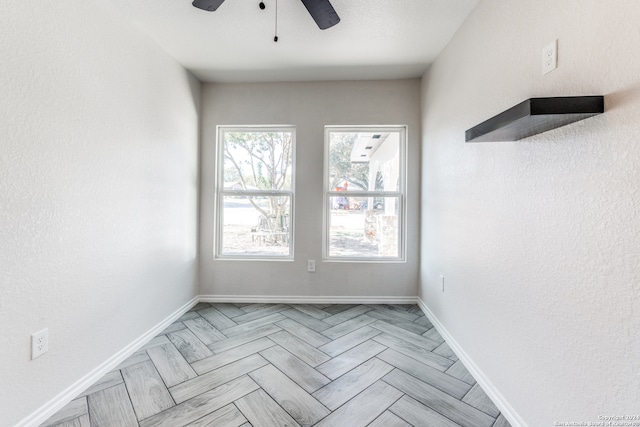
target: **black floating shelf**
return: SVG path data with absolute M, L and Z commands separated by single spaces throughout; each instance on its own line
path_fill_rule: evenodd
M 572 123 L 604 112 L 604 96 L 581 96 L 579 97 L 561 97 L 531 98 L 466 131 L 466 142 L 515 141 Z

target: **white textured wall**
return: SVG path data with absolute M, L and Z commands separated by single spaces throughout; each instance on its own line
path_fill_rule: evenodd
M 209 295 L 330 296 L 416 296 L 418 280 L 418 229 L 420 102 L 420 80 L 391 81 L 283 83 L 259 84 L 207 84 L 203 86 L 203 116 L 200 257 L 201 293 Z M 322 222 L 324 125 L 389 125 L 393 124 L 408 125 L 408 233 L 407 262 L 390 264 L 322 262 Z M 295 261 L 226 261 L 213 259 L 215 155 L 216 125 L 250 125 L 254 124 L 277 124 L 296 125 Z M 316 259 L 316 273 L 307 273 L 307 259 Z
M 482 0 L 423 80 L 423 152 L 421 297 L 529 427 L 552 426 L 556 421 L 597 422 L 600 415 L 640 414 L 640 53 L 640 4 L 635 0 L 587 1 L 536 1 Z M 521 141 L 465 144 L 463 131 L 530 97 L 606 94 L 606 114 Z M 559 38 L 559 68 L 546 76 L 541 75 L 541 49 L 555 38 Z M 446 275 L 446 293 L 438 291 L 438 274 Z
M 90 0 L 69 0 L 39 4 L 15 0 L 3 0 L 0 9 L 0 323 L 0 426 L 10 426 L 24 418 L 190 300 L 197 293 L 196 268 L 197 162 L 199 83 L 165 53 L 135 31 L 103 3 Z M 30 334 L 48 326 L 51 350 L 40 358 L 30 362 Z

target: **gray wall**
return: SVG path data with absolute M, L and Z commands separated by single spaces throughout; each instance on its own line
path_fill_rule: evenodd
M 640 398 L 640 197 L 640 85 L 640 30 L 640 6 L 636 0 L 588 1 L 541 1 L 482 0 L 423 80 L 421 298 L 499 392 L 531 427 L 554 425 L 556 421 L 597 422 L 600 415 L 638 414 Z M 606 94 L 606 111 L 602 115 L 518 142 L 465 144 L 463 131 L 528 98 L 538 96 L 587 95 Z M 559 38 L 559 68 L 544 77 L 541 73 L 541 48 Z M 438 276 L 445 275 L 445 293 L 439 291 Z
M 198 112 L 200 84 L 164 52 L 128 25 L 104 2 L 72 0 L 39 6 L 16 0 L 4 0 L 0 18 L 0 216 L 0 426 L 16 424 L 160 322 L 197 295 L 196 260 Z M 30 334 L 49 327 L 49 353 L 30 361 Z
M 201 257 L 201 293 L 206 295 L 247 296 L 413 296 L 417 294 L 418 272 L 418 226 L 420 110 L 420 80 L 331 82 L 251 84 L 203 84 L 203 116 L 200 253 Z M 323 150 L 325 125 L 387 125 L 400 124 L 408 126 L 408 169 L 407 262 L 390 264 L 321 262 L 322 255 Z M 296 125 L 295 262 L 277 261 L 241 261 L 213 260 L 216 125 L 252 125 L 256 124 Z M 311 274 L 306 271 L 307 259 L 316 259 L 316 273 Z

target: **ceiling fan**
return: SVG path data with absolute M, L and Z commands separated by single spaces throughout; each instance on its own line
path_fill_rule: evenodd
M 340 19 L 329 0 L 301 0 L 311 16 L 321 30 L 329 28 L 340 22 Z M 192 4 L 194 7 L 207 11 L 216 11 L 218 8 L 225 0 L 194 0 Z

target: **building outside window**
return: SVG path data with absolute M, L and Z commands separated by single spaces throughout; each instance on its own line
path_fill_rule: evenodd
M 325 128 L 325 177 L 324 232 L 323 245 L 324 259 L 336 261 L 404 261 L 405 222 L 406 128 L 401 126 L 383 127 L 351 127 L 329 126 Z

